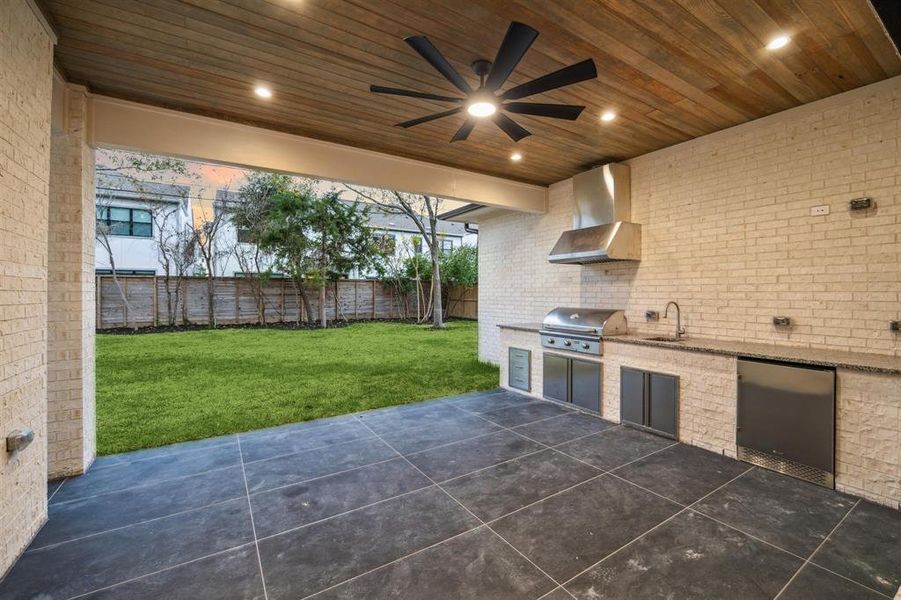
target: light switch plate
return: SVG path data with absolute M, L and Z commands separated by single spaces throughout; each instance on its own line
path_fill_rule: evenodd
M 828 215 L 830 211 L 829 209 L 829 205 L 822 205 L 818 206 L 810 207 L 810 216 L 819 216 Z

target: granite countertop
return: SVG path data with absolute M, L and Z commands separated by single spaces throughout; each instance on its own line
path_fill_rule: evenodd
M 502 324 L 497 325 L 498 328 L 516 330 L 521 331 L 534 332 L 538 332 L 542 327 L 542 323 L 528 322 L 526 323 Z
M 901 375 L 901 357 L 872 353 L 843 351 L 814 348 L 786 346 L 771 344 L 686 337 L 679 341 L 666 341 L 652 340 L 645 336 L 628 335 L 604 337 L 604 343 L 620 343 L 651 346 L 669 349 L 733 356 L 787 361 L 804 364 L 852 369 L 868 372 Z M 499 324 L 498 328 L 532 332 L 537 332 L 541 327 L 540 323 Z
M 708 339 L 687 337 L 679 341 L 663 341 L 651 340 L 641 336 L 626 335 L 603 338 L 605 343 L 624 343 L 690 351 L 743 357 L 782 360 L 812 365 L 838 367 L 878 373 L 901 374 L 901 357 L 871 353 L 841 351 L 816 348 L 785 346 L 772 344 Z

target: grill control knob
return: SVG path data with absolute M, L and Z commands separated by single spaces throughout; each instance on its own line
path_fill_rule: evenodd
M 548 338 L 547 341 L 548 344 L 553 344 L 555 343 L 555 339 L 553 338 Z
M 571 346 L 571 341 L 567 340 L 565 340 L 564 343 L 564 345 L 568 347 Z
M 586 342 L 582 344 L 582 348 L 586 350 L 590 349 L 590 344 Z

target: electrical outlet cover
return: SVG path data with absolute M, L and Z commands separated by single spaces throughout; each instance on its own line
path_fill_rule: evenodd
M 810 216 L 819 216 L 828 215 L 830 211 L 829 209 L 829 205 L 822 205 L 818 206 L 810 207 Z

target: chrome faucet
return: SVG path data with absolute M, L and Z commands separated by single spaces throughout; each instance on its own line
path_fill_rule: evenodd
M 664 314 L 664 318 L 667 318 L 668 312 L 670 305 L 675 306 L 676 314 L 676 322 L 675 339 L 677 340 L 681 339 L 681 337 L 685 332 L 681 327 L 681 313 L 679 305 L 675 301 L 671 301 L 667 303 Z

